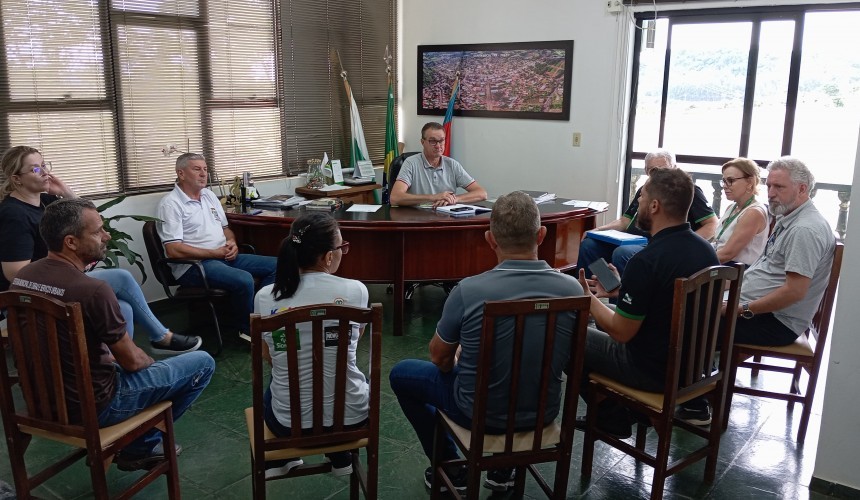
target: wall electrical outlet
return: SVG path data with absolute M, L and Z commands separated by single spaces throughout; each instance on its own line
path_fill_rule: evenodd
M 623 5 L 623 0 L 607 0 L 607 13 L 618 13 L 622 11 Z
M 582 137 L 580 132 L 574 132 L 572 138 L 572 146 L 576 147 L 580 147 L 581 145 L 581 141 Z

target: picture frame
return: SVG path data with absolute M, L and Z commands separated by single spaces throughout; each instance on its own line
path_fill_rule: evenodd
M 443 45 L 418 45 L 417 63 L 417 114 L 422 115 L 445 115 L 457 76 L 461 85 L 452 115 L 500 118 L 538 119 L 568 121 L 570 117 L 571 83 L 573 52 L 573 40 Z

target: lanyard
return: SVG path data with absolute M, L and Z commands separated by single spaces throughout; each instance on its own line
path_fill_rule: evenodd
M 746 208 L 754 201 L 755 197 L 756 196 L 752 196 L 740 209 L 737 213 L 731 216 L 724 221 L 722 225 L 723 226 L 718 235 L 716 239 L 718 241 L 725 231 L 731 224 L 743 211 Z M 735 204 L 735 208 L 737 208 L 738 204 Z

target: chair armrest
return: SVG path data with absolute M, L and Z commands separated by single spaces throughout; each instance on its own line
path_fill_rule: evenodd
M 160 258 L 157 263 L 159 266 L 169 264 L 187 264 L 196 267 L 201 275 L 203 288 L 209 293 L 210 289 L 204 268 L 201 260 L 193 259 L 171 258 Z
M 238 246 L 242 252 L 242 253 L 253 254 L 257 254 L 256 248 L 253 245 L 245 243 L 243 243 L 238 245 Z

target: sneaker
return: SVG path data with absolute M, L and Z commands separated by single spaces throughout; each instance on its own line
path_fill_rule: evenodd
M 516 470 L 512 468 L 489 470 L 484 483 L 484 487 L 493 491 L 500 492 L 505 492 L 514 487 L 515 483 L 515 474 Z
M 598 414 L 598 422 L 597 427 L 604 432 L 618 439 L 626 439 L 632 436 L 631 424 L 628 419 L 626 422 L 619 420 L 600 419 Z M 575 420 L 575 428 L 584 432 L 587 428 L 585 416 L 578 416 Z
M 467 467 L 464 465 L 457 466 L 453 475 L 449 470 L 449 477 L 456 491 L 461 495 L 465 493 L 467 488 Z M 425 471 L 424 476 L 426 489 L 430 490 L 432 486 L 433 472 L 433 467 L 428 467 Z M 440 487 L 440 492 L 444 493 L 448 492 L 448 488 L 443 481 Z
M 342 454 L 333 454 L 334 458 L 326 456 L 326 460 L 331 463 L 332 468 L 331 470 L 331 474 L 336 477 L 346 476 L 352 474 L 353 470 L 352 463 L 352 457 L 351 453 L 347 452 Z
M 676 414 L 676 417 L 690 424 L 698 426 L 707 426 L 711 424 L 712 419 L 709 401 L 703 398 L 696 398 L 681 404 Z
M 300 466 L 305 462 L 300 458 L 287 460 L 281 460 L 266 462 L 265 478 L 269 479 L 287 474 L 293 469 Z
M 202 344 L 202 339 L 197 336 L 189 336 L 173 333 L 167 346 L 156 342 L 150 342 L 152 352 L 158 354 L 172 355 L 196 351 Z
M 240 330 L 239 333 L 239 338 L 250 343 L 252 341 L 251 336 L 246 333 Z
M 119 470 L 127 472 L 141 470 L 149 470 L 160 462 L 165 459 L 163 443 L 159 442 L 148 455 L 134 455 L 121 452 L 114 456 L 114 460 Z M 181 444 L 175 443 L 176 456 L 179 456 L 182 451 Z

